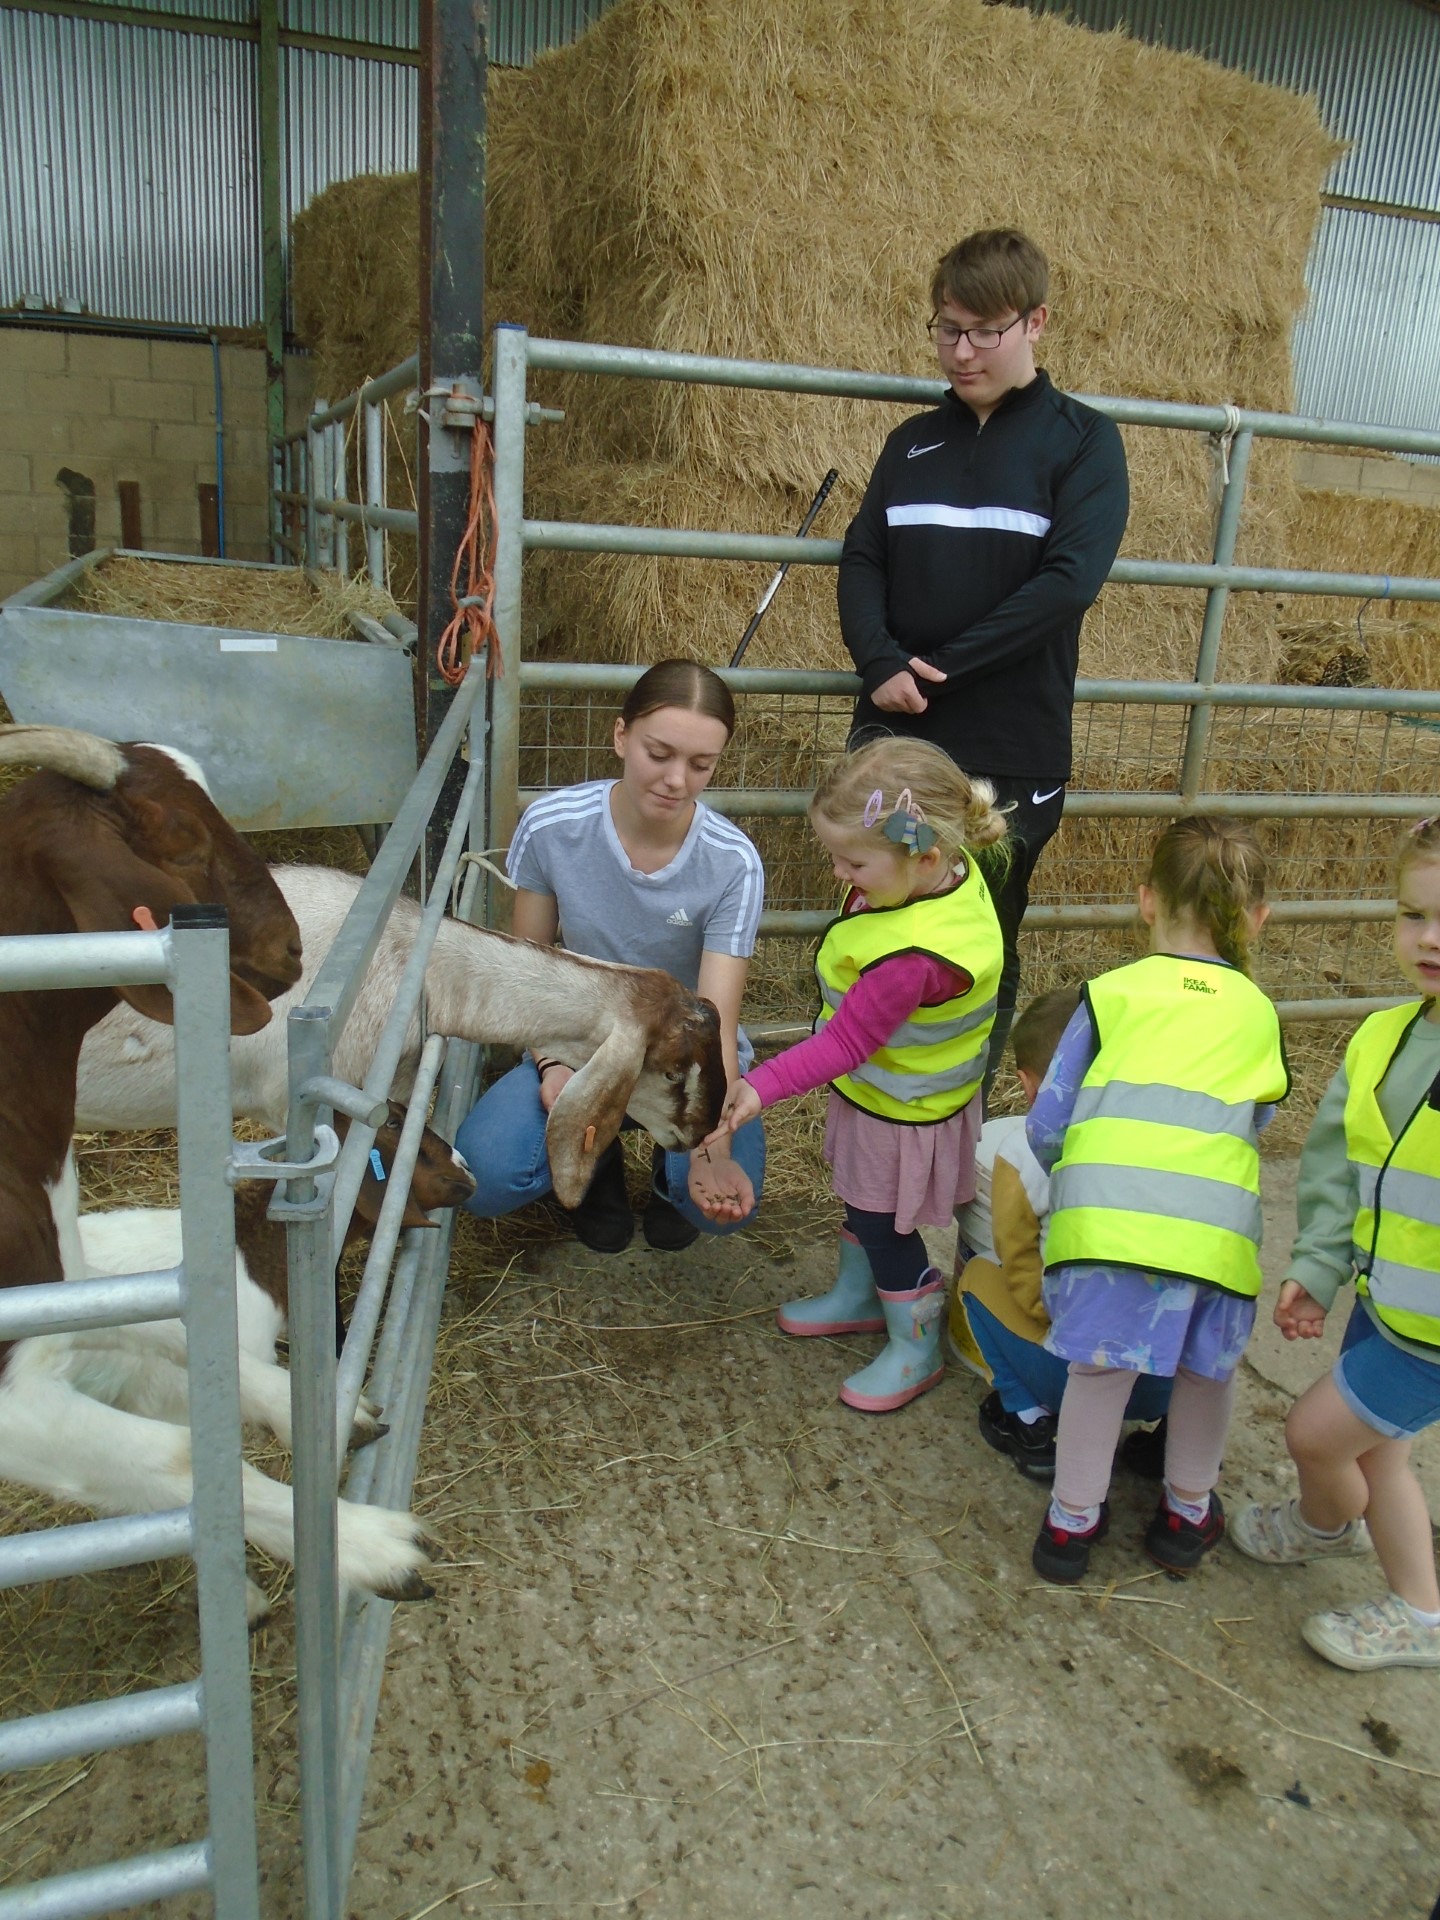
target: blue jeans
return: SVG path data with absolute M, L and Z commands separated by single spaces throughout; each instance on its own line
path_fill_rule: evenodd
M 1003 1407 L 1012 1414 L 1036 1405 L 1058 1414 L 1068 1375 L 1068 1362 L 1037 1343 L 1025 1339 L 1009 1330 L 971 1293 L 964 1294 L 965 1311 L 974 1337 L 989 1367 Z M 1137 1373 L 1125 1418 L 1145 1422 L 1159 1420 L 1168 1410 L 1173 1379 Z
M 455 1144 L 476 1179 L 476 1191 L 464 1206 L 479 1218 L 498 1218 L 551 1194 L 553 1184 L 545 1144 L 546 1113 L 540 1100 L 539 1077 L 528 1058 L 499 1078 L 483 1095 L 458 1128 Z M 685 1219 L 705 1233 L 725 1235 L 755 1220 L 763 1183 L 766 1152 L 763 1128 L 758 1117 L 732 1136 L 732 1155 L 752 1182 L 758 1206 L 742 1221 L 717 1222 L 705 1216 L 690 1198 L 688 1189 L 689 1153 L 666 1151 L 664 1161 L 665 1197 Z

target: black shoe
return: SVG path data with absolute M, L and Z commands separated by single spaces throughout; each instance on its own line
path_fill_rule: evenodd
M 1033 1424 L 1024 1422 L 1004 1408 L 998 1392 L 991 1392 L 976 1411 L 979 1431 L 989 1445 L 1013 1458 L 1019 1471 L 1028 1478 L 1040 1482 L 1048 1482 L 1054 1478 L 1056 1460 L 1055 1449 L 1057 1426 L 1055 1416 L 1048 1414 Z
M 1144 1535 L 1144 1550 L 1155 1563 L 1172 1573 L 1186 1574 L 1198 1568 L 1205 1554 L 1221 1540 L 1225 1531 L 1224 1511 L 1219 1496 L 1211 1492 L 1206 1519 L 1198 1526 L 1170 1510 L 1163 1495 L 1158 1508 Z
M 1165 1451 L 1168 1433 L 1168 1421 L 1164 1416 L 1152 1427 L 1135 1427 L 1124 1439 L 1118 1451 L 1117 1460 L 1118 1464 L 1139 1477 L 1154 1481 L 1163 1481 L 1165 1468 Z
M 1036 1572 L 1052 1584 L 1068 1585 L 1078 1582 L 1087 1572 L 1091 1545 L 1104 1539 L 1109 1529 L 1109 1505 L 1105 1502 L 1094 1527 L 1085 1532 L 1077 1533 L 1053 1526 L 1048 1508 L 1032 1552 L 1032 1563 Z
M 645 1241 L 653 1249 L 670 1252 L 682 1250 L 688 1247 L 699 1237 L 700 1229 L 681 1214 L 661 1191 L 665 1178 L 665 1150 L 657 1145 L 652 1150 L 651 1190 L 642 1218 L 642 1230 Z
M 590 1185 L 577 1207 L 564 1213 L 577 1239 L 590 1250 L 601 1253 L 619 1253 L 630 1244 L 634 1230 L 634 1217 L 627 1192 L 622 1148 L 618 1139 L 600 1157 Z

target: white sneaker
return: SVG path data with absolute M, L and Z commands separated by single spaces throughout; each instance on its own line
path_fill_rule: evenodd
M 1317 1534 L 1298 1517 L 1298 1498 L 1274 1504 L 1251 1504 L 1239 1511 L 1230 1521 L 1230 1539 L 1249 1557 L 1270 1565 L 1302 1564 L 1321 1559 L 1369 1554 L 1373 1549 L 1363 1518 L 1349 1522 L 1337 1536 L 1329 1537 Z
M 1354 1672 L 1397 1666 L 1440 1668 L 1440 1627 L 1421 1624 L 1405 1601 L 1391 1592 L 1383 1600 L 1363 1602 L 1353 1607 L 1314 1615 L 1304 1621 L 1300 1632 L 1309 1646 L 1332 1663 Z

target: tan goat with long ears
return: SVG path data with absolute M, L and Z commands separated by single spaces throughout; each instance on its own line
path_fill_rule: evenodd
M 447 920 L 441 923 L 424 979 L 429 1030 L 473 1041 L 531 1045 L 577 1069 L 549 1115 L 547 1143 L 557 1198 L 576 1205 L 627 1112 L 664 1147 L 694 1147 L 715 1124 L 726 1087 L 716 1009 L 662 972 L 586 959 Z M 327 868 L 282 865 L 273 871 L 303 933 L 307 975 L 277 1003 L 275 1027 L 231 1042 L 234 1112 L 283 1129 L 287 1098 L 284 1016 L 302 998 L 350 909 L 361 881 Z M 85 1127 L 144 1128 L 174 1123 L 174 1033 L 121 1006 L 86 1037 L 79 1074 L 79 1121 Z M 419 927 L 419 908 L 403 895 L 395 904 L 336 1050 L 332 1071 L 356 1085 L 363 1082 Z M 412 1022 L 394 1091 L 407 1094 L 422 1044 L 418 1020 Z
M 59 728 L 0 727 L 0 764 L 44 767 L 0 800 L 0 935 L 157 928 L 184 902 L 218 903 L 230 918 L 231 1032 L 256 1033 L 271 1020 L 270 1000 L 293 986 L 301 972 L 300 936 L 295 920 L 264 864 L 219 814 L 193 761 L 163 746 L 117 744 Z M 0 992 L 0 1285 L 17 1286 L 75 1278 L 86 1271 L 78 1232 L 78 1189 L 71 1150 L 77 1064 L 84 1033 L 120 999 L 162 1021 L 174 1017 L 168 990 L 157 986 Z M 0 1343 L 0 1477 L 111 1514 L 187 1506 L 192 1496 L 189 1430 L 105 1404 L 71 1336 L 60 1334 Z M 419 1573 L 425 1561 L 418 1524 L 410 1514 L 340 1502 L 338 1531 L 341 1578 L 397 1599 L 427 1591 Z M 284 1558 L 294 1554 L 291 1491 L 246 1465 L 241 1473 L 247 1537 Z

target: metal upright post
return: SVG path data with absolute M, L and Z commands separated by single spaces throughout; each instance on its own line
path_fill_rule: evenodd
M 528 333 L 521 326 L 499 325 L 493 333 L 492 374 L 494 393 L 495 492 L 497 531 L 494 610 L 497 638 L 504 670 L 492 687 L 486 832 L 491 846 L 508 846 L 518 815 L 521 621 L 523 565 L 523 523 Z M 493 884 L 487 884 L 485 922 L 493 925 L 499 917 Z
M 258 52 L 257 89 L 260 172 L 260 213 L 262 244 L 262 289 L 265 335 L 267 434 L 273 456 L 285 434 L 284 361 L 285 270 L 280 153 L 283 112 L 278 0 L 257 0 Z M 284 560 L 287 552 L 276 544 L 272 557 Z
M 1213 558 L 1217 566 L 1229 566 L 1233 561 L 1243 506 L 1253 435 L 1249 429 L 1238 430 L 1228 451 L 1227 471 L 1217 519 Z M 1207 702 L 1192 709 L 1186 733 L 1181 772 L 1181 795 L 1187 807 L 1203 789 L 1213 710 Z M 1229 585 L 1221 584 L 1208 588 L 1195 673 L 1196 683 L 1209 687 L 1216 683 L 1224 618 L 1230 593 Z
M 424 742 L 432 741 L 455 695 L 433 668 L 437 643 L 449 619 L 449 581 L 469 512 L 471 432 L 443 424 L 447 396 L 456 389 L 480 407 L 484 301 L 487 37 L 488 7 L 483 0 L 422 0 L 420 147 L 421 258 L 420 418 L 427 423 L 418 458 L 420 539 L 417 670 Z M 457 803 L 464 772 L 457 765 L 443 789 L 428 838 L 431 860 L 437 858 Z
M 317 564 L 318 542 L 317 513 L 315 504 L 317 480 L 317 448 L 320 435 L 312 426 L 307 425 L 304 442 L 303 457 L 304 526 L 303 539 L 305 565 L 312 568 Z
M 343 1920 L 345 1889 L 341 1877 L 338 1694 L 339 1621 L 336 1496 L 338 1473 L 335 1425 L 335 1311 L 329 1199 L 312 1176 L 301 1176 L 286 1182 L 295 1536 L 297 1707 L 306 1920 Z M 314 1154 L 314 1108 L 297 1094 L 308 1081 L 330 1075 L 332 1009 L 301 1006 L 289 1014 L 290 1091 L 285 1152 L 291 1164 L 307 1162 Z
M 348 501 L 346 422 L 338 421 L 330 429 L 332 496 L 336 501 Z M 342 516 L 333 516 L 332 521 L 332 541 L 335 565 L 342 583 L 348 582 L 350 572 L 349 561 L 349 522 Z
M 316 452 L 314 487 L 317 504 L 317 564 L 323 568 L 334 567 L 336 523 L 334 513 L 327 508 L 322 512 L 317 503 L 321 500 L 332 500 L 335 493 L 333 429 L 327 426 L 315 432 Z
M 216 1920 L 258 1920 L 259 1910 L 240 1440 L 233 1197 L 224 1180 L 232 1152 L 229 1052 L 230 1007 L 229 946 L 226 914 L 218 907 L 179 905 L 172 912 L 178 1138 L 193 1487 L 192 1504 L 202 1664 L 211 1861 Z
M 381 507 L 385 506 L 385 473 L 384 450 L 385 416 L 383 403 L 365 403 L 363 411 L 364 453 L 364 498 L 367 506 Z M 372 583 L 381 588 L 388 586 L 385 570 L 385 530 L 373 524 L 365 527 L 367 569 Z

